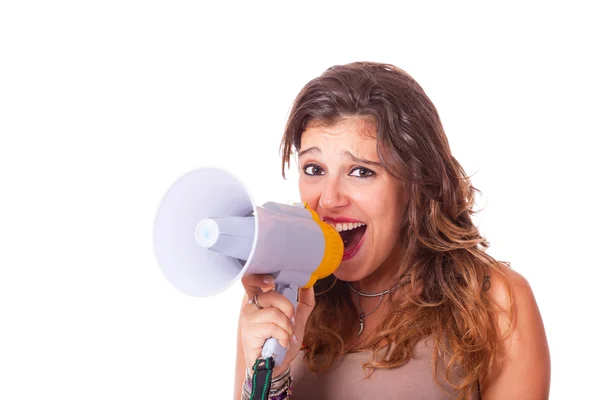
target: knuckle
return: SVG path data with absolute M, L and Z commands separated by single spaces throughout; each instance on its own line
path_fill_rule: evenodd
M 278 332 L 278 326 L 274 323 L 269 323 L 267 326 L 267 330 L 268 334 L 275 337 L 277 332 Z
M 263 285 L 263 280 L 262 275 L 254 274 L 250 274 L 246 275 L 243 275 L 241 279 L 242 284 L 245 286 L 250 286 L 254 287 Z
M 281 309 L 277 308 L 272 308 L 273 312 L 272 313 L 273 320 L 278 322 L 280 326 L 281 325 L 285 325 L 288 320 L 289 320 L 287 316 Z
M 288 318 L 291 318 L 295 313 L 295 309 L 291 302 L 287 301 L 286 307 L 286 311 L 285 313 Z
M 275 323 L 271 323 L 269 327 L 269 333 L 270 333 L 272 337 L 279 338 L 284 338 L 283 331 L 280 326 Z

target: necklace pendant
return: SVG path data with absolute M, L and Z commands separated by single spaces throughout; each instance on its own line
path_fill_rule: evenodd
M 358 338 L 361 335 L 364 329 L 364 313 L 361 313 L 359 317 L 359 325 L 360 323 L 359 330 L 357 336 Z

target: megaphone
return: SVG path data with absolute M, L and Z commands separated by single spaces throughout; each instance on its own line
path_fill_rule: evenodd
M 179 178 L 168 190 L 161 201 L 154 223 L 154 249 L 156 258 L 164 276 L 177 289 L 187 295 L 204 297 L 213 296 L 226 290 L 245 274 L 271 274 L 275 279 L 275 290 L 283 294 L 296 308 L 298 288 L 310 288 L 316 281 L 332 274 L 342 261 L 344 246 L 341 237 L 333 227 L 323 221 L 305 203 L 285 204 L 270 202 L 257 206 L 245 185 L 229 171 L 213 167 L 204 167 L 192 171 Z M 273 357 L 277 366 L 283 360 L 287 351 L 273 337 L 265 342 L 262 351 L 263 358 Z

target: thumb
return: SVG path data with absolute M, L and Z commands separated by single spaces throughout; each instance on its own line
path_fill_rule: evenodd
M 306 323 L 315 306 L 315 297 L 314 290 L 312 287 L 307 289 L 299 289 L 298 302 L 294 318 L 294 334 L 296 338 L 296 342 L 292 341 L 290 342 L 290 346 L 285 358 L 284 364 L 288 365 L 295 359 L 299 352 L 303 341 Z
M 315 298 L 314 287 L 309 287 L 311 288 L 305 289 L 300 288 L 299 291 L 298 302 L 298 306 L 302 305 L 301 304 L 311 308 L 311 311 L 313 307 L 314 309 L 315 303 Z
M 296 308 L 294 330 L 298 341 L 301 341 L 304 335 L 305 326 L 308 319 L 314 308 L 316 303 L 315 298 L 314 288 L 312 287 L 306 289 L 299 289 L 298 303 Z

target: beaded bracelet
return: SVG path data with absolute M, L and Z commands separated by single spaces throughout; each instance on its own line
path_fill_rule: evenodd
M 273 380 L 271 386 L 269 393 L 269 399 L 274 400 L 282 400 L 288 398 L 291 394 L 291 389 L 292 379 L 289 370 L 285 373 Z M 250 399 L 252 391 L 252 380 L 251 376 L 247 372 L 247 378 L 243 387 L 242 399 L 246 400 Z
M 292 381 L 291 372 L 291 368 L 288 368 L 285 372 L 272 380 L 268 398 L 271 400 L 284 400 L 291 396 L 291 387 Z M 249 400 L 252 393 L 252 377 L 249 369 L 246 369 L 246 378 L 242 392 L 242 400 Z

